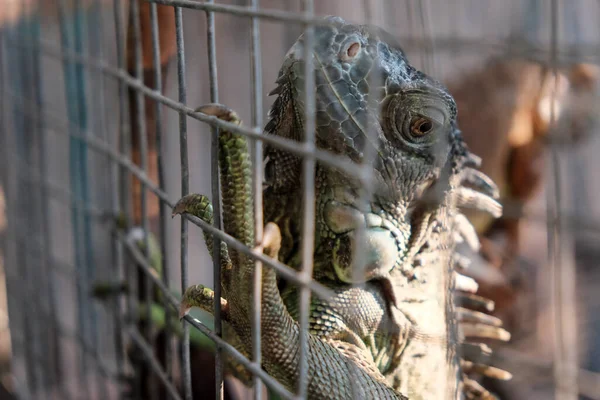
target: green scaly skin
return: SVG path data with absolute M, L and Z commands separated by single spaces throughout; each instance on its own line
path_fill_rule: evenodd
M 308 343 L 308 392 L 311 399 L 344 399 L 356 396 L 362 398 L 400 399 L 405 398 L 386 385 L 381 374 L 369 364 L 361 365 L 363 354 L 351 348 L 345 355 L 334 341 L 326 341 L 309 334 Z M 299 327 L 286 308 L 279 292 L 276 275 L 272 269 L 264 267 L 262 299 L 262 333 L 263 368 L 292 391 L 298 379 L 299 352 L 289 352 L 300 347 Z M 219 141 L 223 204 L 223 222 L 225 231 L 249 247 L 254 247 L 253 211 L 251 166 L 245 138 L 226 131 L 221 131 Z M 235 331 L 246 354 L 251 354 L 252 287 L 254 268 L 254 260 L 230 248 L 226 254 L 234 267 L 224 272 L 222 289 L 225 300 L 223 318 Z M 211 312 L 214 295 L 211 290 L 198 284 L 187 289 L 182 300 L 182 313 L 194 305 Z M 207 207 L 194 205 L 207 203 L 206 197 L 193 194 L 182 198 L 174 208 L 174 214 L 186 212 L 208 221 L 212 218 Z M 272 223 L 265 228 L 265 253 L 277 259 L 280 237 L 279 229 Z M 224 119 L 239 123 L 236 115 L 232 112 L 225 112 L 217 105 L 211 105 L 200 109 L 205 113 L 219 116 Z M 355 381 L 362 382 L 359 386 L 354 385 Z
M 331 25 L 316 27 L 313 59 L 316 87 L 316 146 L 361 163 L 367 150 L 373 152 L 373 193 L 364 212 L 359 202 L 360 182 L 352 176 L 316 163 L 315 279 L 335 292 L 327 303 L 313 295 L 310 312 L 309 398 L 350 398 L 354 388 L 360 398 L 401 397 L 401 393 L 413 399 L 455 399 L 464 391 L 469 398 L 490 398 L 490 394 L 465 375 L 472 370 L 492 372 L 491 368 L 467 364 L 488 350 L 477 344 L 460 344 L 466 331 L 470 339 L 501 336 L 497 327 L 482 330 L 459 318 L 454 307 L 454 288 L 472 290 L 454 281 L 454 248 L 458 237 L 474 243 L 472 227 L 459 211 L 460 207 L 479 208 L 498 217 L 502 208 L 493 198 L 498 191 L 490 180 L 476 170 L 478 160 L 467 151 L 456 125 L 456 105 L 444 87 L 410 65 L 401 49 L 383 32 L 372 27 L 353 25 L 335 17 L 327 19 Z M 265 155 L 264 219 L 280 227 L 281 242 L 264 246 L 276 258 L 297 269 L 301 264 L 299 240 L 302 226 L 301 159 L 267 145 Z M 298 295 L 296 286 L 277 281 L 273 272 L 267 267 L 263 277 L 262 335 L 264 368 L 292 389 L 297 378 L 298 332 Z M 224 131 L 220 138 L 224 230 L 248 246 L 254 246 L 251 168 L 245 139 Z M 277 95 L 264 133 L 301 141 L 303 137 L 304 91 L 303 36 L 287 54 L 273 93 Z M 228 312 L 223 317 L 231 324 L 246 354 L 250 354 L 250 333 L 253 261 L 230 249 L 230 261 L 221 278 Z M 180 200 L 174 211 L 187 212 L 209 221 L 206 198 L 192 195 Z M 194 305 L 213 310 L 205 287 L 192 287 L 184 294 L 183 309 Z M 235 113 L 223 106 L 211 105 L 199 110 L 239 124 Z M 360 239 L 365 262 L 358 276 L 353 268 L 354 249 Z M 468 306 L 484 301 L 463 293 L 459 297 Z M 462 315 L 481 323 L 482 317 L 464 308 Z M 366 232 L 361 241 L 356 229 L 366 221 Z M 458 354 L 462 347 L 470 349 L 468 354 Z

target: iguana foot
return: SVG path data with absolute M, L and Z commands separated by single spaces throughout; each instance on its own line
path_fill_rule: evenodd
M 215 295 L 213 290 L 202 285 L 194 285 L 187 288 L 183 296 L 180 304 L 179 317 L 181 320 L 189 312 L 192 307 L 197 307 L 214 314 L 214 307 Z M 226 322 L 230 322 L 229 311 L 229 306 L 227 300 L 221 298 L 220 301 L 221 316 Z

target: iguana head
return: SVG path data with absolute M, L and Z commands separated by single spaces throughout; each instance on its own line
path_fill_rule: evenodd
M 459 171 L 459 166 L 467 153 L 456 127 L 456 106 L 453 99 L 442 85 L 410 65 L 404 53 L 389 34 L 372 26 L 351 24 L 338 17 L 327 17 L 327 24 L 314 27 L 314 48 L 312 55 L 315 83 L 316 141 L 319 148 L 343 155 L 358 163 L 367 162 L 373 165 L 372 195 L 367 213 L 367 264 L 363 278 L 351 277 L 356 227 L 363 222 L 364 213 L 358 211 L 359 190 L 365 184 L 342 171 L 320 168 L 317 173 L 318 193 L 317 234 L 330 239 L 328 245 L 333 249 L 333 265 L 337 277 L 345 281 L 368 279 L 387 274 L 391 269 L 406 262 L 422 242 L 416 238 L 415 232 L 423 228 L 424 222 L 434 209 L 444 203 L 451 176 Z M 272 110 L 272 121 L 267 130 L 276 126 L 280 135 L 282 129 L 303 133 L 303 120 L 305 112 L 305 35 L 302 35 L 289 51 L 280 72 L 275 92 L 280 95 Z M 293 121 L 282 125 L 282 113 L 286 113 Z M 426 198 L 433 201 L 424 206 L 422 201 Z M 288 135 L 301 141 L 301 135 Z M 374 155 L 370 160 L 365 159 L 367 154 Z

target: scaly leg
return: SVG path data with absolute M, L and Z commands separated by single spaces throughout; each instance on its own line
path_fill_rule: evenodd
M 363 351 L 352 345 L 323 340 L 309 334 L 307 351 L 308 365 L 308 393 L 310 399 L 345 399 L 354 396 L 361 398 L 401 399 L 405 397 L 390 388 L 374 366 L 367 361 Z M 263 270 L 262 311 L 261 334 L 263 365 L 266 371 L 291 390 L 295 388 L 298 374 L 300 339 L 299 326 L 287 311 L 278 289 L 276 275 L 272 268 L 266 266 Z M 222 129 L 219 137 L 220 161 L 223 206 L 223 219 L 225 231 L 247 246 L 254 247 L 254 218 L 251 183 L 251 163 L 245 138 Z M 252 287 L 254 271 L 254 260 L 230 247 L 227 252 L 231 261 L 231 268 L 223 281 L 223 292 L 227 305 L 227 318 L 247 351 L 251 354 L 252 336 Z M 268 224 L 265 229 L 264 251 L 271 256 L 276 256 L 279 248 L 280 238 L 279 230 L 275 224 Z M 240 124 L 239 120 L 234 112 L 221 105 L 213 104 L 202 107 L 198 111 Z M 206 307 L 206 291 L 202 288 L 203 295 L 197 299 L 197 285 L 185 292 L 183 300 L 184 308 L 196 306 Z M 193 205 L 188 203 L 187 208 L 191 210 Z

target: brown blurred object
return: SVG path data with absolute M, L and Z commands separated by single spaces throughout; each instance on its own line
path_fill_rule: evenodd
M 158 107 L 163 105 L 143 96 L 144 109 L 139 111 L 137 98 L 138 93 L 131 85 L 128 89 L 129 113 L 129 118 L 131 129 L 131 158 L 133 162 L 145 171 L 149 179 L 158 184 L 158 157 L 156 115 Z M 157 85 L 155 73 L 151 15 L 151 4 L 142 0 L 136 0 L 139 15 L 133 15 L 130 11 L 127 26 L 126 49 L 126 66 L 129 75 L 136 77 L 136 46 L 141 45 L 143 84 L 155 90 Z M 173 7 L 156 5 L 158 31 L 160 72 L 163 90 L 166 84 L 167 69 L 176 52 L 175 23 L 175 16 Z M 138 369 L 141 386 L 141 398 L 154 399 L 158 389 L 162 399 L 166 394 L 157 382 L 148 365 L 139 359 Z M 131 183 L 133 223 L 139 226 L 142 222 L 142 185 L 139 179 L 132 177 Z M 146 215 L 149 220 L 148 229 L 156 235 L 159 229 L 159 209 L 160 203 L 157 196 L 146 194 Z M 138 281 L 140 285 L 138 296 L 140 301 L 144 301 L 147 291 L 151 291 L 144 273 L 138 270 Z M 142 167 L 141 135 L 146 135 L 147 145 L 147 165 Z M 141 43 L 135 43 L 134 18 L 139 18 L 140 34 Z M 160 352 L 161 366 L 167 371 L 164 348 Z M 142 117 L 145 123 L 145 133 L 138 122 L 140 112 L 144 113 Z M 147 331 L 145 323 L 141 323 L 139 329 L 143 332 Z M 149 342 L 153 343 L 158 338 L 146 337 Z
M 167 68 L 176 53 L 175 26 L 175 19 L 173 7 L 157 5 L 157 12 L 160 53 L 160 64 L 163 89 L 166 85 Z M 144 84 L 151 88 L 156 88 L 155 73 L 153 62 L 152 35 L 152 29 L 150 17 L 150 3 L 142 0 L 137 0 L 140 20 L 143 74 Z M 148 165 L 148 177 L 158 184 L 158 173 L 156 139 L 156 102 L 145 97 L 144 102 L 145 122 L 148 147 L 147 161 Z M 137 165 L 141 167 L 140 128 L 137 123 L 137 117 L 138 113 L 136 99 L 136 92 L 133 88 L 129 88 L 129 95 L 132 147 L 132 160 Z M 127 34 L 127 68 L 130 75 L 135 77 L 135 69 L 134 34 L 132 20 L 130 15 Z M 132 181 L 133 218 L 135 224 L 141 224 L 141 182 L 134 177 Z M 159 212 L 159 202 L 157 196 L 148 196 L 147 203 L 147 212 L 155 228 Z
M 482 159 L 482 171 L 492 178 L 499 186 L 502 201 L 505 205 L 505 216 L 497 221 L 486 215 L 470 214 L 482 241 L 482 253 L 485 259 L 504 276 L 504 283 L 480 282 L 480 294 L 496 301 L 497 313 L 507 319 L 509 326 L 512 318 L 504 312 L 511 314 L 517 310 L 508 311 L 514 304 L 523 281 L 518 263 L 520 225 L 522 221 L 519 210 L 537 193 L 543 180 L 544 162 L 552 118 L 556 121 L 557 131 L 552 140 L 573 144 L 583 138 L 591 129 L 598 97 L 597 93 L 600 68 L 590 64 L 577 64 L 557 67 L 555 81 L 553 71 L 546 66 L 536 62 L 513 59 L 492 59 L 479 70 L 449 84 L 449 89 L 457 101 L 459 126 L 470 149 Z

